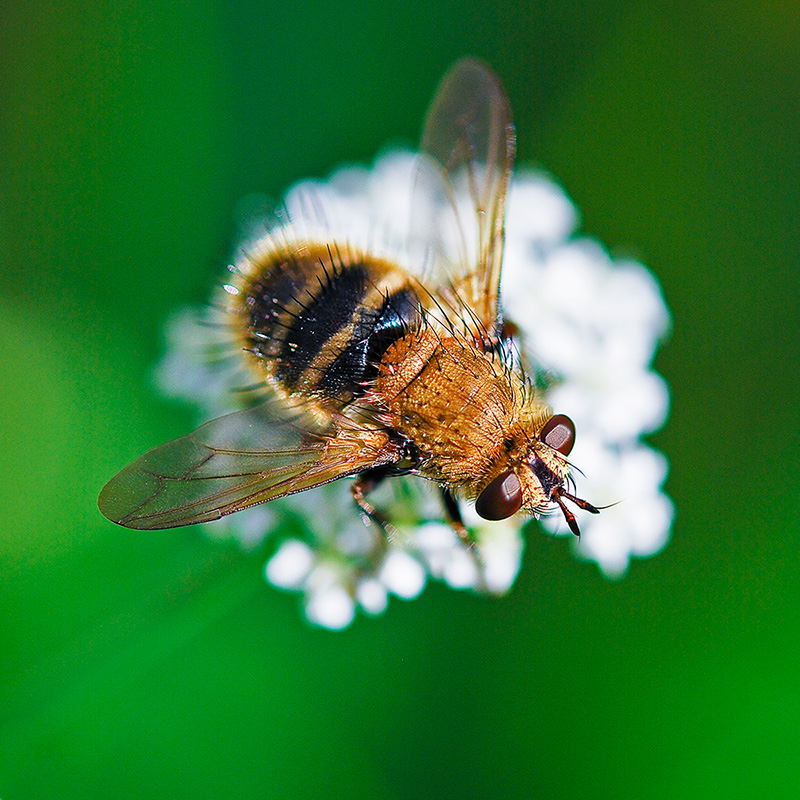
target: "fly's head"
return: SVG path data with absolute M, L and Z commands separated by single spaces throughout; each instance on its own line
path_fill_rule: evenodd
M 519 460 L 497 473 L 481 491 L 476 499 L 476 510 L 481 517 L 490 520 L 505 519 L 521 510 L 531 514 L 538 514 L 552 508 L 554 504 L 560 508 L 570 529 L 576 536 L 580 536 L 580 529 L 574 513 L 566 506 L 565 501 L 570 501 L 579 508 L 594 514 L 599 513 L 599 509 L 569 491 L 569 464 L 567 460 L 575 441 L 575 427 L 571 419 L 564 415 L 554 415 L 545 421 L 536 435 L 531 438 L 529 445 Z

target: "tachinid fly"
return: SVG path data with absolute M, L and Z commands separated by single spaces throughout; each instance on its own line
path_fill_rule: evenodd
M 517 513 L 538 514 L 559 507 L 575 535 L 580 531 L 566 500 L 594 514 L 599 510 L 571 493 L 568 460 L 576 432 L 568 417 L 553 414 L 534 389 L 516 356 L 499 304 L 505 199 L 514 159 L 515 136 L 508 101 L 498 78 L 484 63 L 469 59 L 457 62 L 444 77 L 428 113 L 422 139 L 412 215 L 418 264 L 399 264 L 342 241 L 296 238 L 277 228 L 236 264 L 225 294 L 223 319 L 255 379 L 259 403 L 208 423 L 188 435 L 151 450 L 110 480 L 100 495 L 100 510 L 110 519 L 129 528 L 156 529 L 209 521 L 248 507 L 344 477 L 354 477 L 353 496 L 364 516 L 388 531 L 392 523 L 369 503 L 367 493 L 386 477 L 414 473 L 441 486 L 445 516 L 459 535 L 469 541 L 454 498 L 473 500 L 480 516 L 495 521 Z

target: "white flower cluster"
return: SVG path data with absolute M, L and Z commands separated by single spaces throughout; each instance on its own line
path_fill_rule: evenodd
M 518 169 L 509 192 L 502 291 L 505 311 L 521 331 L 527 357 L 550 379 L 544 394 L 555 411 L 571 416 L 579 433 L 570 460 L 581 469 L 575 474 L 578 494 L 596 505 L 610 504 L 598 517 L 578 512 L 582 533 L 577 552 L 593 560 L 610 576 L 623 574 L 631 557 L 656 553 L 667 542 L 674 507 L 661 489 L 667 472 L 666 459 L 641 441 L 641 436 L 662 426 L 668 411 L 668 386 L 650 367 L 657 344 L 668 328 L 668 314 L 655 279 L 642 264 L 612 260 L 595 241 L 574 237 L 577 215 L 561 188 L 540 174 Z M 365 524 L 352 500 L 349 481 L 336 482 L 244 511 L 205 526 L 221 535 L 234 535 L 244 546 L 254 547 L 274 530 L 284 536 L 266 567 L 266 579 L 280 588 L 304 592 L 306 617 L 314 623 L 334 630 L 349 626 L 358 608 L 375 615 L 386 609 L 389 593 L 408 599 L 418 596 L 430 576 L 451 586 L 501 594 L 510 588 L 520 568 L 525 520 L 516 517 L 500 522 L 483 522 L 466 503 L 461 510 L 476 545 L 467 549 L 443 519 L 435 488 L 419 478 L 398 478 L 380 487 L 370 498 L 392 521 L 396 531 L 389 541 L 373 526 Z M 393 152 L 380 157 L 372 168 L 343 168 L 324 182 L 299 183 L 286 195 L 286 220 L 277 234 L 285 238 L 324 236 L 404 262 L 415 161 L 413 154 Z M 204 311 L 186 310 L 175 318 L 168 329 L 169 349 L 157 372 L 163 393 L 194 403 L 204 420 L 236 408 L 233 390 L 243 382 L 237 358 L 217 358 L 221 344 L 204 322 Z M 560 534 L 569 532 L 560 514 L 542 520 L 549 531 Z

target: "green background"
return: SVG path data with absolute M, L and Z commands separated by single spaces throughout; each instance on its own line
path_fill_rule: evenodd
M 0 798 L 256 798 L 797 797 L 800 793 L 800 413 L 800 274 L 800 11 L 788 0 L 704 3 L 582 2 L 237 3 L 108 1 L 39 3 L 5 0 L 0 24 Z M 464 53 L 487 58 L 506 83 L 517 116 L 520 158 L 544 165 L 561 181 L 584 214 L 584 229 L 619 252 L 634 253 L 656 272 L 675 320 L 672 337 L 655 364 L 672 386 L 672 419 L 652 440 L 672 463 L 667 489 L 678 508 L 672 541 L 662 555 L 634 563 L 626 580 L 614 584 L 572 556 L 566 540 L 530 534 L 521 574 L 511 595 L 494 601 L 432 585 L 413 603 L 393 599 L 387 613 L 335 634 L 306 625 L 296 598 L 263 584 L 265 550 L 246 555 L 193 529 L 156 533 L 125 532 L 99 517 L 95 497 L 106 479 L 141 451 L 187 430 L 192 414 L 156 398 L 149 371 L 163 350 L 162 325 L 173 308 L 204 300 L 233 243 L 237 201 L 254 190 L 278 197 L 288 184 L 352 161 L 369 162 L 387 142 L 414 143 L 438 79 Z

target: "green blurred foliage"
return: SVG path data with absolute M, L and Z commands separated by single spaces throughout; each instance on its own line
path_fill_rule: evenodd
M 680 3 L 667 9 L 641 2 L 335 4 L 94 2 L 37 4 L 8 0 L 0 11 L 0 578 L 0 798 L 237 797 L 796 797 L 800 780 L 800 700 L 799 411 L 800 16 L 791 2 Z M 669 548 L 613 584 L 570 556 L 567 542 L 531 534 L 520 579 L 510 596 L 492 601 L 430 585 L 421 598 L 335 634 L 308 628 L 295 599 L 263 584 L 264 551 L 248 554 L 189 530 L 147 534 L 122 531 L 99 517 L 94 500 L 105 479 L 144 449 L 186 430 L 190 415 L 157 399 L 149 379 L 169 310 L 204 299 L 233 242 L 237 201 L 254 190 L 278 196 L 293 180 L 326 173 L 344 161 L 369 162 L 387 142 L 414 143 L 435 84 L 451 61 L 467 53 L 486 57 L 505 79 L 517 117 L 521 158 L 543 165 L 563 183 L 584 213 L 585 229 L 619 251 L 632 252 L 655 269 L 675 318 L 672 338 L 656 361 L 674 392 L 672 419 L 653 441 L 669 456 L 677 520 Z

